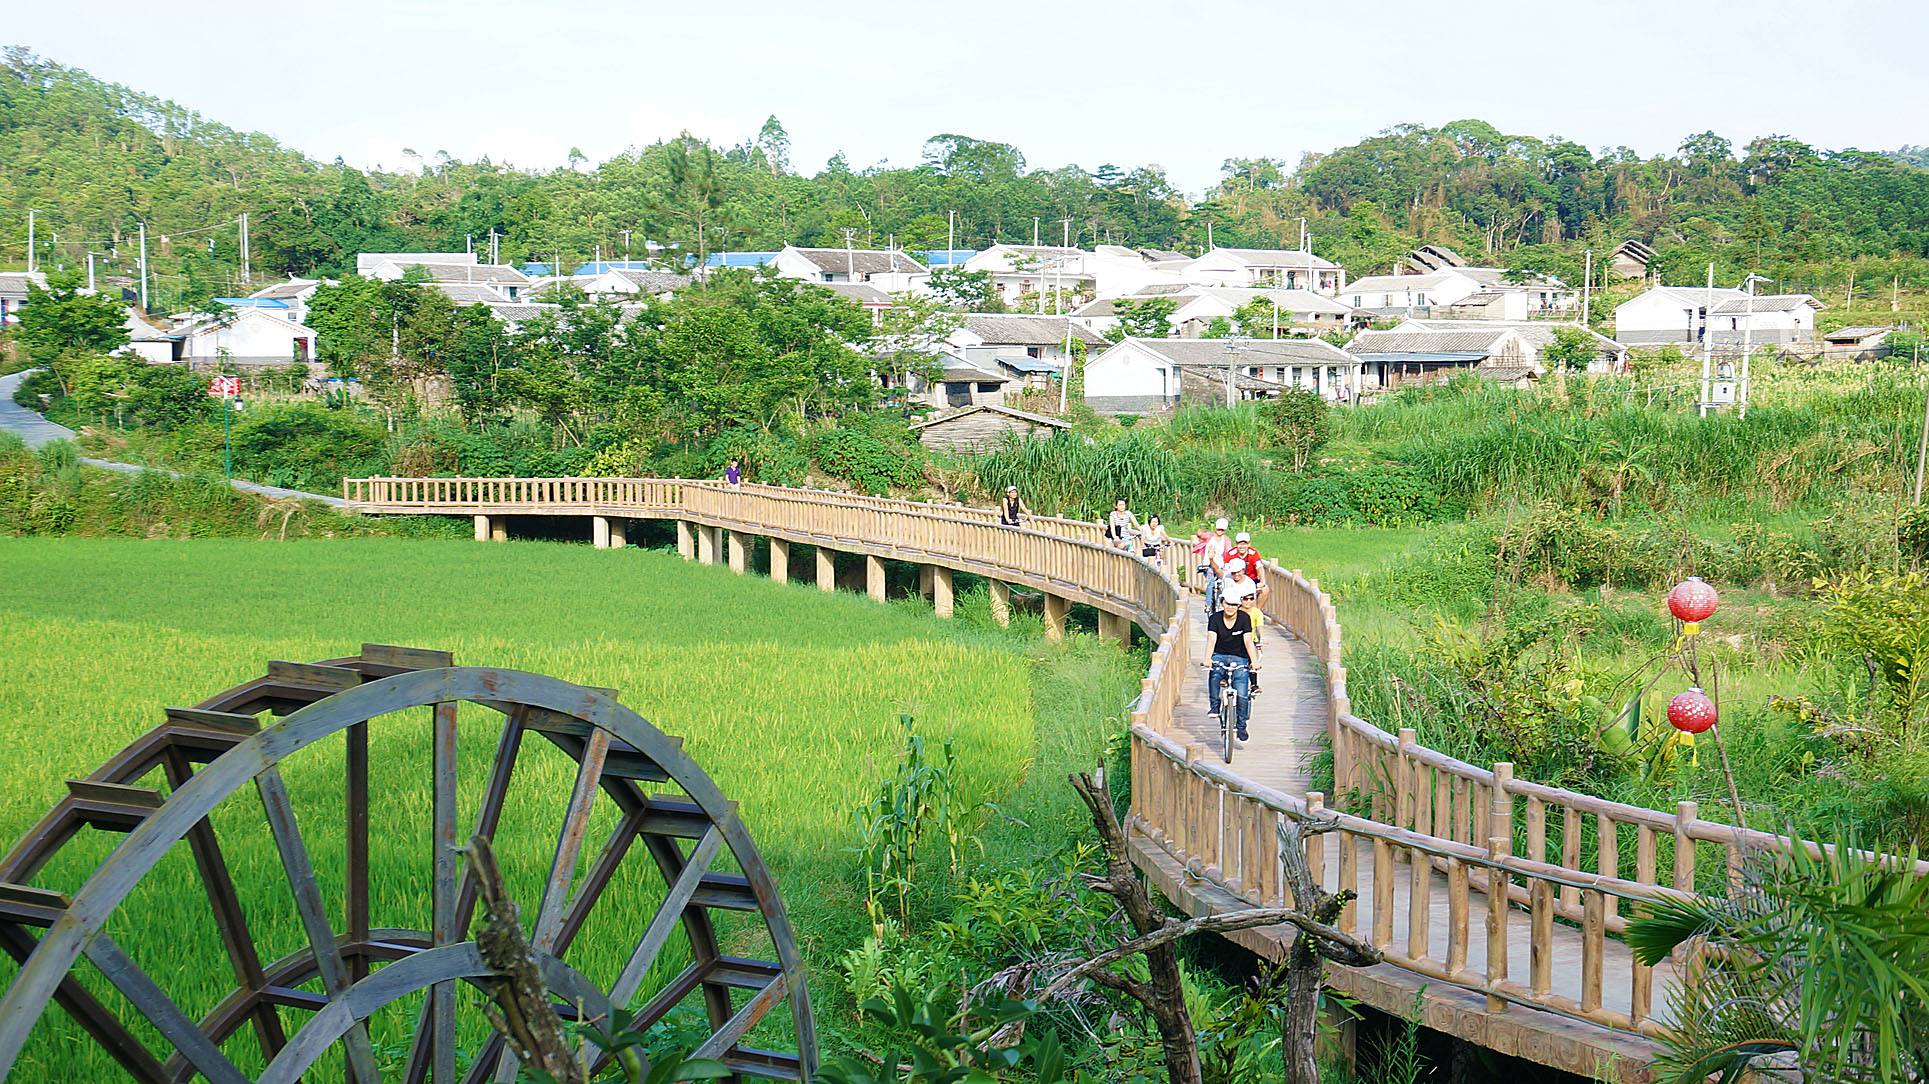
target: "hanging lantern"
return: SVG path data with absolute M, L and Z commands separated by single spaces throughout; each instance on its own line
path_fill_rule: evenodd
M 1673 616 L 1682 622 L 1684 635 L 1695 635 L 1699 630 L 1699 623 L 1707 619 L 1716 611 L 1719 599 L 1715 589 L 1698 577 L 1690 577 L 1673 587 L 1667 598 L 1668 607 Z
M 1684 734 L 1700 734 L 1712 728 L 1717 723 L 1717 710 L 1713 701 L 1698 687 L 1691 687 L 1671 699 L 1667 709 L 1669 723 Z

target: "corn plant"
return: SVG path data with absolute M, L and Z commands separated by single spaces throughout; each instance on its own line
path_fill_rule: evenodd
M 948 874 L 956 877 L 969 833 L 988 804 L 968 802 L 962 795 L 954 742 L 946 738 L 933 755 L 923 735 L 917 733 L 911 716 L 899 718 L 906 734 L 903 752 L 894 772 L 881 781 L 873 798 L 855 811 L 861 861 L 865 871 L 867 906 L 876 934 L 881 937 L 885 928 L 887 896 L 900 923 L 909 921 L 909 895 L 915 883 L 919 844 L 932 832 L 945 841 Z

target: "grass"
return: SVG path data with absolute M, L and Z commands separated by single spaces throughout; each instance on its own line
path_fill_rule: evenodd
M 850 814 L 898 752 L 901 713 L 915 716 L 923 733 L 956 738 L 968 789 L 1032 826 L 995 822 L 983 834 L 985 863 L 1021 863 L 1063 845 L 1077 814 L 1062 774 L 1099 758 L 1108 721 L 1120 719 L 1142 663 L 1096 644 L 1043 648 L 1021 618 L 1012 632 L 989 629 L 980 595 L 963 598 L 960 621 L 942 624 L 916 603 L 878 607 L 858 597 L 745 580 L 660 553 L 528 542 L 496 547 L 387 538 L 270 544 L 230 541 L 160 542 L 24 539 L 0 543 L 0 656 L 9 660 L 9 680 L 0 687 L 0 757 L 20 771 L 0 794 L 0 836 L 17 837 L 77 778 L 159 720 L 161 707 L 194 702 L 259 672 L 265 661 L 352 655 L 364 640 L 448 648 L 460 663 L 502 665 L 618 689 L 624 702 L 673 735 L 737 802 L 786 899 L 797 934 L 817 974 L 863 932 L 861 892 L 852 875 Z M 375 924 L 427 928 L 428 712 L 385 718 L 372 732 L 379 825 L 374 851 Z M 231 982 L 185 854 L 170 854 L 107 928 L 190 1012 L 204 1011 Z M 540 741 L 524 748 L 497 847 L 526 910 L 532 909 L 574 774 L 574 762 Z M 214 818 L 265 957 L 293 951 L 303 942 L 253 794 L 225 801 Z M 284 765 L 327 899 L 339 897 L 340 807 L 339 746 L 332 742 L 304 749 Z M 607 987 L 629 949 L 612 935 L 638 936 L 662 892 L 656 872 L 632 861 L 594 914 L 571 961 Z M 51 1009 L 13 1078 L 21 1081 L 109 1078 L 117 1071 Z M 498 722 L 479 708 L 461 717 L 462 820 L 473 817 Z M 70 892 L 118 839 L 85 832 L 37 882 Z M 393 1048 L 414 1017 L 408 1005 L 377 1018 L 377 1047 Z M 744 923 L 724 928 L 726 951 L 767 954 L 759 932 Z M 614 817 L 603 800 L 589 835 L 596 842 Z M 242 1037 L 228 1051 L 247 1069 L 255 1045 Z M 753 1037 L 780 1041 L 784 1022 L 768 1020 Z

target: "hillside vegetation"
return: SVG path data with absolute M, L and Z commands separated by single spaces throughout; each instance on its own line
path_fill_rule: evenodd
M 1158 166 L 1103 163 L 1038 167 L 1013 145 L 952 134 L 934 134 L 916 166 L 862 166 L 837 157 L 813 171 L 790 160 L 787 133 L 774 115 L 748 143 L 721 147 L 685 135 L 603 161 L 532 171 L 489 160 L 462 163 L 439 153 L 370 172 L 311 159 L 261 134 L 239 132 L 177 105 L 13 48 L 0 75 L 0 212 L 8 260 L 21 261 L 28 206 L 41 211 L 41 241 L 59 231 L 62 248 L 43 252 L 44 263 L 82 265 L 85 247 L 109 252 L 108 269 L 132 273 L 135 222 L 148 222 L 157 309 L 184 306 L 236 288 L 236 215 L 249 211 L 255 273 L 344 274 L 358 251 L 459 249 L 497 233 L 505 261 L 579 259 L 622 252 L 622 231 L 694 252 L 780 248 L 784 243 L 841 245 L 848 227 L 864 246 L 944 247 L 948 211 L 956 211 L 960 246 L 1029 238 L 1032 219 L 1070 219 L 1074 242 L 1201 250 L 1209 227 L 1221 246 L 1296 247 L 1300 216 L 1307 218 L 1315 250 L 1359 274 L 1381 271 L 1421 240 L 1449 245 L 1476 262 L 1552 271 L 1579 283 L 1584 246 L 1600 258 L 1629 236 L 1655 245 L 1664 277 L 1699 282 L 1706 261 L 1717 260 L 1723 282 L 1759 269 L 1788 289 L 1838 289 L 1853 275 L 1866 287 L 1929 283 L 1929 173 L 1916 156 L 1820 149 L 1774 133 L 1737 147 L 1711 133 L 1687 134 L 1675 154 L 1645 158 L 1623 147 L 1593 150 L 1562 137 L 1506 133 L 1476 118 L 1435 127 L 1400 125 L 1292 166 L 1257 147 L 1229 147 L 1222 181 L 1196 201 L 1175 190 Z

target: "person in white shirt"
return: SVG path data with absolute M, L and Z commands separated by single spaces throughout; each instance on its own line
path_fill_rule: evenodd
M 1218 590 L 1221 580 L 1224 575 L 1225 555 L 1233 543 L 1228 535 L 1229 521 L 1222 517 L 1215 522 L 1213 533 L 1206 543 L 1204 555 L 1208 569 L 1207 576 L 1207 603 L 1208 613 L 1219 609 Z

